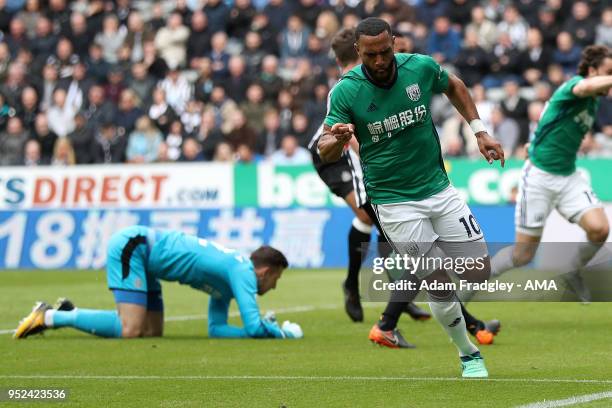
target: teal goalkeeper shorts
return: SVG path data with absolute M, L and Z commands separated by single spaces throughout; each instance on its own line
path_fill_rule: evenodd
M 149 303 L 141 299 L 161 299 L 161 286 L 159 280 L 147 273 L 146 269 L 150 250 L 152 230 L 139 226 L 134 226 L 122 230 L 113 235 L 109 241 L 107 255 L 107 280 L 109 289 L 113 291 L 117 302 L 142 304 L 142 302 Z M 149 310 L 156 309 L 155 305 L 150 305 Z

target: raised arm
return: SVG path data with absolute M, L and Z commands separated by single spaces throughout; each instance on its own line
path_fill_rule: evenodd
M 505 162 L 504 152 L 499 142 L 490 136 L 480 120 L 476 107 L 466 86 L 460 78 L 450 73 L 449 78 L 448 86 L 445 93 L 453 105 L 457 110 L 470 125 L 477 139 L 479 147 L 481 153 L 490 164 L 495 160 L 500 160 L 502 167 L 504 166 Z
M 321 159 L 324 163 L 333 162 L 339 160 L 346 144 L 350 141 L 354 134 L 354 125 L 348 124 L 336 123 L 331 127 L 327 125 L 323 124 L 323 132 L 318 142 L 318 148 Z
M 603 96 L 607 94 L 612 87 L 612 75 L 607 75 L 605 76 L 596 76 L 580 80 L 573 88 L 572 91 L 574 95 L 580 98 L 590 97 L 597 96 Z

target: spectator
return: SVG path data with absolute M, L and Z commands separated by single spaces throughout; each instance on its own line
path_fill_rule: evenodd
M 301 165 L 308 164 L 312 162 L 311 156 L 309 152 L 306 148 L 300 146 L 296 137 L 292 135 L 285 135 L 281 142 L 281 148 L 272 154 L 270 158 L 271 162 L 275 165 Z
M 304 147 L 308 146 L 312 136 L 312 130 L 307 116 L 303 112 L 299 111 L 295 111 L 292 116 L 291 123 L 291 132 L 297 139 L 300 146 Z
M 246 101 L 241 104 L 240 107 L 247 119 L 247 123 L 259 134 L 264 129 L 264 118 L 265 112 L 272 106 L 265 102 L 263 89 L 258 83 L 252 83 L 247 90 L 247 96 Z
M 499 107 L 495 107 L 492 112 L 491 117 L 492 129 L 491 127 L 492 134 L 501 144 L 504 150 L 505 154 L 509 157 L 513 155 L 520 141 L 520 130 L 518 125 L 515 120 L 509 118 L 504 115 L 503 110 Z
M 94 43 L 89 47 L 89 52 L 87 57 L 85 61 L 87 68 L 89 76 L 97 83 L 102 83 L 106 81 L 109 72 L 111 68 L 111 64 L 110 64 L 104 59 L 102 46 Z
M 505 9 L 503 13 L 503 21 L 498 24 L 498 30 L 500 34 L 504 33 L 508 35 L 513 46 L 520 50 L 526 49 L 526 44 L 528 25 L 524 18 L 519 13 L 518 9 L 514 5 L 510 4 Z
M 596 30 L 596 36 L 595 43 L 598 44 L 605 45 L 608 47 L 612 47 L 612 7 L 608 7 L 602 12 L 601 22 L 597 25 Z
M 213 80 L 218 81 L 224 81 L 228 75 L 228 66 L 230 55 L 226 52 L 227 40 L 227 35 L 223 32 L 217 32 L 212 36 L 211 42 L 212 50 L 208 56 L 212 63 Z
M 116 115 L 115 106 L 110 102 L 105 99 L 104 90 L 100 85 L 93 85 L 88 92 L 88 99 L 85 107 L 84 114 L 87 121 L 95 128 L 99 127 L 102 123 L 114 121 Z
M 127 135 L 131 134 L 134 129 L 137 120 L 144 114 L 143 110 L 139 107 L 139 101 L 135 93 L 131 89 L 126 89 L 121 92 L 117 112 L 115 118 L 115 123 L 118 128 L 119 133 Z
M 529 132 L 528 141 L 533 140 L 534 135 L 538 125 L 542 112 L 544 108 L 544 103 L 540 101 L 536 100 L 528 104 L 528 128 Z
M 160 131 L 166 136 L 169 132 L 171 123 L 178 119 L 178 115 L 171 106 L 167 104 L 165 91 L 162 88 L 158 87 L 153 90 L 152 104 L 149 109 L 148 114 Z
M 575 44 L 573 39 L 570 33 L 563 31 L 557 37 L 557 48 L 553 54 L 553 61 L 561 66 L 564 74 L 567 76 L 573 75 L 576 71 L 581 55 L 581 48 Z
M 241 56 L 237 55 L 231 57 L 228 64 L 229 76 L 223 83 L 226 94 L 238 104 L 242 103 L 245 99 L 247 87 L 250 85 L 251 79 L 246 73 L 246 64 L 244 58 Z
M 7 166 L 21 165 L 23 163 L 24 151 L 25 145 L 29 137 L 28 132 L 24 129 L 20 118 L 16 117 L 12 117 L 8 121 L 7 127 L 5 131 L 0 132 L 0 165 Z
M 94 39 L 94 42 L 101 47 L 104 60 L 110 64 L 114 64 L 118 62 L 117 54 L 125 39 L 127 33 L 125 27 L 119 27 L 119 21 L 115 15 L 109 14 L 103 19 L 103 30 L 96 35 Z
M 281 130 L 285 133 L 291 131 L 291 123 L 293 115 L 293 107 L 294 109 L 293 97 L 289 91 L 283 88 L 279 94 L 277 104 L 279 111 L 280 122 L 280 126 Z
M 23 89 L 21 96 L 21 102 L 17 114 L 23 120 L 23 124 L 26 129 L 33 132 L 35 120 L 39 112 L 38 103 L 38 95 L 36 91 L 33 87 L 29 86 Z
M 544 48 L 549 49 L 555 49 L 556 45 L 557 37 L 561 29 L 560 25 L 555 16 L 555 13 L 553 9 L 547 6 L 544 6 L 539 10 L 538 15 L 538 26 L 543 36 L 543 42 Z
M 169 132 L 165 138 L 165 142 L 168 148 L 168 158 L 172 161 L 176 161 L 180 159 L 181 153 L 181 147 L 183 143 L 184 139 L 184 134 L 182 124 L 179 120 L 174 120 L 169 127 Z
M 227 134 L 231 132 L 234 126 L 234 120 L 236 113 L 237 115 L 238 108 L 235 102 L 226 96 L 224 89 L 220 86 L 215 86 L 211 93 L 210 102 L 206 105 L 205 109 L 211 109 L 215 116 L 216 122 L 221 124 L 221 129 L 224 134 Z
M 252 5 L 250 0 L 235 0 L 233 7 L 230 10 L 227 27 L 227 31 L 230 37 L 243 41 L 248 30 L 256 13 L 255 9 Z
M 25 28 L 26 35 L 30 40 L 36 38 L 36 33 L 37 23 L 40 17 L 44 17 L 40 10 L 40 0 L 27 0 L 25 3 L 25 9 L 16 14 L 16 18 L 18 18 L 22 21 Z
M 256 154 L 250 146 L 245 144 L 240 144 L 236 150 L 236 162 L 240 164 L 253 164 L 262 160 L 261 156 Z
M 191 138 L 186 138 L 183 142 L 181 150 L 181 155 L 178 161 L 185 162 L 195 162 L 204 161 L 204 157 L 202 153 L 201 147 L 195 139 Z
M 315 33 L 317 37 L 321 39 L 324 43 L 326 47 L 329 47 L 334 36 L 338 31 L 340 27 L 340 24 L 338 20 L 337 14 L 336 14 L 330 10 L 323 10 L 319 15 L 317 19 Z
M 164 90 L 167 103 L 173 108 L 178 115 L 182 114 L 192 94 L 192 87 L 186 79 L 177 68 L 172 68 L 167 74 L 165 79 L 159 83 L 159 87 Z
M 290 7 L 288 4 L 288 0 L 269 0 L 268 4 L 264 7 L 264 14 L 269 18 L 270 24 L 274 27 L 283 27 L 286 23 L 289 18 L 291 11 Z
M 536 28 L 529 28 L 527 35 L 527 48 L 521 53 L 520 58 L 519 68 L 523 73 L 523 77 L 528 84 L 532 85 L 543 78 L 545 70 L 552 61 L 552 55 L 549 49 L 543 47 L 543 38 L 541 32 Z
M 491 60 L 490 74 L 485 77 L 483 84 L 486 88 L 497 87 L 501 86 L 504 81 L 509 80 L 515 80 L 518 76 L 518 67 L 520 52 L 513 44 L 508 33 L 501 33 L 497 43 L 489 57 Z
M 295 59 L 303 57 L 306 55 L 308 38 L 310 34 L 310 29 L 305 26 L 303 21 L 299 15 L 291 15 L 287 23 L 287 27 L 282 31 L 281 36 L 280 56 L 283 61 L 283 63 L 289 67 L 293 67 L 296 63 Z
M 76 164 L 75 152 L 74 151 L 70 141 L 68 138 L 58 138 L 55 144 L 51 165 L 56 166 L 71 166 Z
M 238 109 L 233 117 L 233 127 L 231 132 L 226 135 L 226 140 L 235 151 L 240 144 L 245 144 L 254 149 L 257 139 L 257 134 L 247 121 L 243 112 Z
M 170 162 L 170 160 L 168 156 L 168 147 L 166 143 L 162 142 L 159 146 L 158 152 L 155 161 L 157 163 L 166 163 Z
M 205 161 L 209 161 L 213 159 L 217 145 L 223 142 L 223 135 L 218 125 L 215 120 L 215 114 L 210 110 L 205 110 L 202 114 L 200 126 L 195 135 L 202 148 L 202 153 Z
M 173 12 L 168 19 L 166 26 L 158 31 L 155 37 L 155 46 L 160 55 L 172 70 L 185 65 L 187 61 L 187 43 L 190 33 L 189 28 L 183 25 L 182 17 L 178 12 Z
M 111 102 L 115 107 L 119 102 L 119 98 L 126 86 L 124 81 L 125 77 L 121 68 L 117 65 L 114 65 L 108 73 L 104 87 L 104 94 L 107 100 Z
M 75 128 L 67 137 L 70 141 L 73 147 L 77 164 L 89 164 L 93 162 L 93 156 L 92 147 L 94 144 L 94 134 L 93 127 L 89 126 L 82 111 L 76 114 L 74 121 L 75 123 Z
M 141 62 L 132 64 L 131 75 L 128 82 L 130 91 L 131 89 L 137 98 L 142 102 L 143 107 L 148 107 L 151 103 L 152 92 L 155 86 L 155 82 L 151 76 L 148 73 L 145 65 Z
M 34 130 L 32 136 L 39 144 L 41 148 L 41 160 L 43 164 L 50 164 L 53 156 L 53 150 L 58 137 L 54 132 L 50 130 L 47 115 L 46 113 L 41 113 L 36 116 Z
M 49 128 L 61 138 L 65 137 L 75 129 L 74 118 L 76 114 L 74 107 L 66 103 L 66 91 L 61 88 L 57 88 L 53 94 L 53 102 L 48 110 Z
M 527 142 L 529 133 L 527 120 L 528 114 L 528 101 L 520 95 L 520 90 L 518 82 L 512 80 L 504 82 L 503 86 L 505 96 L 500 103 L 500 107 L 505 117 L 512 119 L 516 122 L 519 127 L 520 133 L 518 143 L 523 144 Z
M 198 63 L 199 76 L 194 86 L 194 97 L 195 99 L 204 103 L 208 103 L 213 89 L 215 84 L 212 77 L 212 61 L 208 58 L 201 58 Z
M 125 162 L 126 144 L 127 146 L 126 136 L 119 134 L 113 122 L 103 122 L 99 130 L 96 135 L 93 149 L 94 162 L 106 164 L 115 163 L 121 163 Z
M 18 62 L 13 62 L 9 64 L 7 79 L 0 87 L 0 92 L 6 100 L 6 103 L 12 107 L 17 106 L 18 101 L 21 94 L 26 85 L 25 76 L 26 71 L 24 66 Z
M 294 2 L 294 13 L 300 16 L 304 23 L 310 30 L 314 29 L 318 17 L 322 9 L 318 3 L 317 5 L 317 0 L 298 0 Z
M 50 20 L 46 17 L 39 17 L 36 23 L 36 37 L 35 41 L 32 41 L 29 48 L 32 52 L 32 53 L 38 61 L 46 61 L 48 57 L 54 53 L 58 42 L 58 37 L 53 32 L 53 28 Z
M 181 114 L 180 118 L 182 125 L 183 123 L 184 130 L 187 135 L 193 135 L 197 130 L 200 126 L 203 106 L 201 102 L 194 100 L 190 100 L 187 104 L 186 110 Z
M 595 39 L 597 22 L 591 16 L 591 11 L 589 5 L 584 1 L 577 1 L 573 3 L 571 15 L 566 21 L 563 27 L 563 30 L 573 34 L 573 38 L 576 44 L 581 47 L 584 47 L 594 43 Z
M 128 163 L 151 163 L 158 157 L 159 147 L 163 140 L 161 133 L 153 124 L 149 117 L 145 116 L 141 116 L 136 122 L 135 130 L 129 134 L 126 156 Z
M 471 30 L 466 30 L 465 37 L 465 41 L 460 53 L 458 55 L 454 65 L 459 69 L 461 78 L 466 84 L 469 87 L 481 82 L 483 78 L 489 70 L 489 58 L 486 52 L 479 44 L 478 32 Z
M 443 122 L 442 128 L 440 134 L 440 145 L 442 152 L 445 156 L 457 157 L 467 155 L 471 157 L 475 157 L 475 153 L 479 153 L 477 143 L 474 150 L 473 146 L 468 147 L 468 142 L 474 139 L 472 131 L 461 115 L 456 112 L 454 114 Z
M 591 153 L 591 156 L 612 159 L 612 125 L 605 125 L 594 137 L 597 147 L 595 151 Z
M 154 41 L 146 41 L 144 44 L 144 57 L 143 62 L 147 68 L 148 72 L 154 79 L 159 80 L 163 79 L 166 75 L 169 69 L 167 64 L 164 59 L 158 56 Z
M 257 13 L 254 17 L 251 26 L 251 30 L 259 34 L 262 40 L 262 49 L 268 54 L 278 55 L 279 51 L 278 36 L 279 38 L 280 29 L 285 25 L 276 27 L 271 24 L 269 19 L 265 13 Z
M 24 156 L 22 164 L 29 167 L 33 167 L 37 166 L 42 165 L 41 158 L 41 150 L 40 145 L 35 139 L 31 139 L 26 142 L 24 150 Z
M 216 162 L 234 162 L 234 153 L 229 143 L 223 142 L 218 144 L 215 152 L 213 160 Z
M 140 12 L 136 11 L 132 11 L 128 16 L 127 25 L 127 34 L 125 38 L 124 45 L 127 45 L 131 51 L 130 54 L 130 61 L 134 63 L 141 62 L 144 58 L 144 42 L 155 40 L 155 35 L 152 30 L 145 25 L 143 18 Z
M 224 0 L 208 0 L 204 8 L 204 13 L 207 15 L 209 23 L 209 27 L 212 33 L 222 32 L 226 32 L 227 25 L 229 18 L 229 8 L 225 4 Z
M 72 68 L 72 75 L 69 77 L 59 81 L 57 86 L 66 90 L 67 94 L 67 99 L 66 103 L 76 111 L 83 109 L 86 96 L 88 94 L 89 90 L 95 83 L 91 77 L 87 76 L 87 71 L 85 65 L 78 60 Z
M 430 28 L 433 24 L 435 19 L 440 16 L 448 15 L 447 8 L 447 2 L 440 0 L 424 0 L 417 8 L 417 20 L 426 26 Z
M 329 65 L 333 63 L 333 59 L 330 59 L 329 52 L 327 48 L 325 48 L 321 38 L 313 34 L 309 36 L 306 56 L 312 68 L 312 76 L 318 75 L 322 74 L 324 69 Z
M 314 97 L 309 98 L 303 106 L 304 106 L 303 110 L 308 118 L 310 123 L 320 123 L 324 120 L 327 113 L 327 99 L 329 91 L 329 87 L 324 83 L 319 83 L 314 86 Z
M 49 56 L 48 60 L 53 61 L 57 65 L 60 79 L 66 79 L 73 75 L 74 65 L 79 61 L 79 57 L 74 53 L 72 43 L 66 38 L 60 38 L 57 43 L 54 55 Z
M 30 42 L 27 36 L 26 32 L 26 28 L 23 21 L 18 17 L 13 17 L 10 22 L 9 33 L 4 38 L 9 47 L 11 54 L 13 57 L 17 55 L 19 49 L 30 49 Z
M 258 137 L 256 145 L 256 152 L 264 155 L 267 157 L 273 154 L 276 150 L 280 148 L 282 133 L 280 127 L 280 118 L 277 110 L 273 109 L 269 109 L 264 116 L 264 128 Z
M 1 42 L 0 45 L 0 82 L 4 82 L 7 76 L 9 67 L 11 60 L 11 55 L 8 46 L 5 42 Z
M 492 120 L 491 122 L 492 111 L 494 107 L 493 103 L 487 98 L 486 94 L 486 90 L 482 84 L 477 84 L 472 87 L 472 97 L 476 106 L 478 112 L 483 123 L 487 129 L 492 129 Z
M 206 14 L 200 10 L 194 12 L 191 21 L 191 32 L 187 41 L 186 49 L 187 57 L 190 66 L 192 66 L 193 60 L 196 58 L 202 58 L 210 53 L 211 49 L 211 33 L 208 26 L 208 20 Z
M 245 48 L 242 53 L 245 59 L 247 67 L 247 75 L 252 78 L 256 76 L 260 70 L 262 62 L 266 54 L 262 48 L 262 39 L 260 34 L 255 31 L 249 31 L 245 37 Z
M 272 55 L 268 55 L 263 59 L 261 72 L 257 80 L 264 90 L 266 100 L 276 100 L 279 96 L 279 94 L 283 87 L 283 82 L 278 73 L 278 59 Z
M 463 27 L 470 23 L 471 17 L 471 12 L 475 5 L 473 0 L 452 0 L 451 5 L 449 8 L 448 16 L 455 29 L 460 32 L 462 31 Z M 394 0 L 395 2 L 400 1 L 398 0 Z
M 69 27 L 62 34 L 70 41 L 73 46 L 74 51 L 81 59 L 87 57 L 93 36 L 92 30 L 88 28 L 85 15 L 79 12 L 75 11 L 71 14 Z

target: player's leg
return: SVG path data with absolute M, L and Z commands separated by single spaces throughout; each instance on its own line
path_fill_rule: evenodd
M 589 182 L 576 171 L 570 178 L 561 192 L 557 205 L 557 209 L 562 216 L 572 223 L 577 223 L 586 233 L 587 241 L 573 244 L 571 259 L 568 266 L 569 272 L 564 278 L 570 289 L 574 291 L 583 302 L 589 302 L 591 297 L 589 288 L 583 282 L 581 272 L 603 246 L 609 235 L 609 223 L 601 203 L 592 191 Z
M 527 265 L 535 256 L 541 237 L 545 222 L 553 207 L 553 203 L 557 198 L 563 180 L 559 177 L 540 170 L 528 161 L 523 167 L 518 189 L 517 201 L 515 209 L 515 244 L 503 248 L 496 253 L 491 260 L 492 276 L 496 277 L 511 269 Z
M 437 244 L 448 258 L 455 260 L 461 260 L 461 269 L 454 270 L 460 278 L 473 282 L 481 282 L 489 278 L 491 269 L 488 251 L 483 232 L 467 204 L 459 196 L 454 188 L 450 187 L 430 198 L 433 215 L 431 220 L 434 230 L 439 237 Z M 500 327 L 499 321 L 495 320 L 487 322 L 481 320 L 469 313 L 463 304 L 457 300 L 459 304 L 467 331 L 477 339 L 480 344 L 491 344 Z M 468 258 L 478 262 L 464 263 Z
M 164 307 L 161 289 L 161 286 L 158 280 L 150 276 L 147 285 L 150 290 L 147 294 L 147 311 L 143 336 L 146 337 L 160 337 L 163 335 L 164 321 Z

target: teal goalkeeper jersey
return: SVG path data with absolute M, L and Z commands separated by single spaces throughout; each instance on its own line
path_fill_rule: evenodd
M 351 123 L 355 125 L 366 190 L 372 203 L 381 204 L 423 200 L 445 189 L 450 184 L 444 167 L 438 135 L 432 121 L 429 107 L 433 94 L 444 92 L 448 87 L 448 74 L 431 57 L 417 54 L 395 54 L 397 78 L 389 88 L 378 87 L 369 79 L 362 65 L 357 66 L 342 77 L 331 93 L 330 108 L 324 124 L 331 126 L 337 123 Z
M 529 158 L 537 167 L 550 173 L 560 175 L 569 175 L 576 171 L 576 156 L 584 136 L 593 126 L 598 105 L 597 97 L 589 97 L 581 98 L 573 94 L 573 88 L 584 77 L 575 75 L 556 90 L 545 107 L 529 148 Z
M 178 282 L 210 294 L 208 325 L 210 337 L 284 337 L 278 327 L 262 321 L 256 299 L 258 289 L 256 276 L 252 262 L 235 251 L 226 248 L 214 242 L 179 232 L 154 230 L 155 238 L 148 258 L 147 273 L 161 280 Z M 236 300 L 244 328 L 227 325 L 229 305 L 232 299 Z M 137 227 L 143 229 L 145 236 L 151 236 L 147 227 Z

